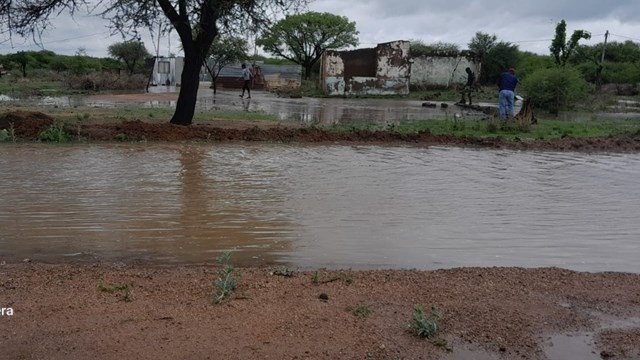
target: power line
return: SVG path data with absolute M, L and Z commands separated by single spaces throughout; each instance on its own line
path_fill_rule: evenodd
M 527 40 L 513 41 L 510 42 L 514 43 L 522 43 L 539 42 L 546 42 L 554 40 L 552 39 L 542 39 L 538 40 Z
M 57 40 L 47 41 L 47 44 L 54 43 L 62 42 L 67 41 L 74 40 L 91 37 L 106 34 L 110 34 L 110 31 L 104 31 L 106 32 L 97 33 L 71 38 Z
M 615 36 L 628 39 L 631 40 L 637 41 L 640 42 L 640 39 L 635 38 L 621 35 L 617 35 L 617 34 L 610 33 L 611 36 Z
M 49 41 L 43 42 L 40 44 L 34 44 L 13 46 L 9 47 L 12 49 L 17 48 L 21 48 L 30 47 L 34 45 L 44 48 L 44 46 L 49 44 L 69 41 L 81 39 L 95 36 L 107 34 L 110 34 L 110 31 L 105 31 L 103 32 L 86 35 L 69 38 Z

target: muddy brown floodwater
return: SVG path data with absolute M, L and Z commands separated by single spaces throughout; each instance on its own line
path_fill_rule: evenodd
M 139 264 L 134 261 L 96 260 L 90 263 L 66 262 L 47 264 L 29 259 L 7 258 L 12 249 L 0 249 L 0 340 L 0 359 L 419 359 L 640 359 L 640 274 L 617 272 L 578 272 L 557 268 L 473 267 L 433 270 L 386 270 L 316 269 L 304 271 L 264 265 L 237 268 L 241 274 L 235 294 L 222 304 L 211 304 L 221 268 L 212 262 L 191 265 Z M 120 124 L 90 124 L 79 129 L 87 139 L 112 141 L 117 134 L 153 141 L 266 142 L 291 143 L 404 145 L 423 148 L 440 145 L 502 149 L 637 153 L 640 149 L 639 138 L 512 142 L 434 136 L 428 133 L 404 136 L 390 132 L 337 134 L 283 123 L 226 123 L 215 127 L 203 124 L 187 127 L 138 122 Z M 6 128 L 11 121 L 20 139 L 32 139 L 53 120 L 44 113 L 12 113 L 0 119 L 0 128 Z M 428 309 L 433 304 L 444 313 L 437 336 L 427 340 L 417 337 L 409 327 L 417 303 Z M 5 179 L 0 197 L 4 210 L 12 208 L 10 185 L 32 180 L 12 178 L 3 172 Z M 129 195 L 144 201 L 144 186 Z M 611 170 L 612 192 L 617 188 L 616 173 Z M 83 172 L 97 168 L 94 163 L 86 162 Z M 21 235 L 12 233 L 10 241 L 18 244 Z M 575 199 L 566 198 L 567 212 Z M 5 164 L 21 165 L 6 157 Z M 628 219 L 637 218 L 637 213 L 624 215 Z M 5 227 L 1 241 L 7 244 Z M 55 209 L 54 213 L 64 213 L 65 209 Z

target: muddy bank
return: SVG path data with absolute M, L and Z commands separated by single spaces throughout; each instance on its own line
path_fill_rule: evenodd
M 222 304 L 212 305 L 212 294 L 219 269 L 212 265 L 161 267 L 115 264 L 83 265 L 50 265 L 23 263 L 0 266 L 0 307 L 12 307 L 13 316 L 0 316 L 1 359 L 85 359 L 89 358 L 110 359 L 130 358 L 145 359 L 307 359 L 546 359 L 554 334 L 590 333 L 594 341 L 582 344 L 595 358 L 638 359 L 640 354 L 640 275 L 621 273 L 580 273 L 554 268 L 532 269 L 510 268 L 466 268 L 432 271 L 319 271 L 315 282 L 313 272 L 294 272 L 292 277 L 276 275 L 273 268 L 244 268 L 235 296 Z M 416 303 L 427 308 L 434 304 L 444 314 L 436 340 L 416 337 L 409 327 Z M 572 355 L 556 341 L 554 351 Z M 368 309 L 368 315 L 353 312 L 359 307 Z
M 484 139 L 431 134 L 428 130 L 412 134 L 402 134 L 391 131 L 378 131 L 360 130 L 336 132 L 315 127 L 306 127 L 281 124 L 277 122 L 233 120 L 235 121 L 217 121 L 213 124 L 196 124 L 187 127 L 164 123 L 157 123 L 137 121 L 129 121 L 120 123 L 86 124 L 65 127 L 65 132 L 73 136 L 89 141 L 210 141 L 214 142 L 227 141 L 260 141 L 264 142 L 361 143 L 407 144 L 421 146 L 436 146 L 436 145 L 501 149 L 597 152 L 640 152 L 640 136 L 630 137 L 617 137 L 580 139 L 568 137 L 552 140 L 522 140 L 508 141 L 502 138 Z M 39 133 L 47 129 L 53 122 L 53 118 L 42 113 L 20 112 L 11 112 L 0 117 L 0 129 L 14 129 L 16 138 L 22 141 L 36 141 Z

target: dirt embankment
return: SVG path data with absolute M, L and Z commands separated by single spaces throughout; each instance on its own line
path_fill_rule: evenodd
M 235 295 L 217 306 L 211 301 L 219 268 L 207 265 L 162 267 L 108 264 L 81 265 L 0 264 L 0 307 L 12 307 L 13 316 L 0 316 L 0 359 L 379 359 L 545 359 L 553 334 L 583 332 L 592 333 L 591 350 L 606 359 L 640 359 L 640 275 L 619 273 L 580 273 L 554 268 L 532 269 L 510 268 L 466 268 L 432 271 L 397 270 L 393 271 L 336 271 L 296 272 L 290 277 L 280 276 L 265 268 L 243 268 Z M 409 326 L 417 303 L 427 309 L 433 304 L 443 313 L 437 337 L 429 339 L 418 338 Z M 564 358 L 574 358 L 576 347 L 569 347 Z M 554 351 L 563 351 L 559 342 Z
M 167 123 L 156 123 L 137 121 L 130 121 L 119 123 L 89 124 L 68 127 L 64 129 L 68 134 L 92 141 L 157 141 L 161 142 L 190 141 L 209 141 L 213 142 L 236 141 L 338 143 L 409 144 L 420 146 L 447 145 L 466 147 L 474 147 L 500 149 L 566 151 L 599 152 L 640 152 L 640 136 L 580 139 L 568 137 L 554 140 L 524 140 L 508 141 L 501 138 L 483 139 L 432 134 L 427 131 L 411 134 L 402 134 L 390 131 L 371 131 L 365 130 L 338 132 L 312 127 L 284 126 L 278 123 L 237 120 L 187 126 L 180 126 Z M 0 119 L 0 129 L 14 129 L 16 137 L 23 142 L 37 140 L 39 133 L 45 130 L 54 122 L 53 118 L 38 112 L 18 112 L 5 113 Z

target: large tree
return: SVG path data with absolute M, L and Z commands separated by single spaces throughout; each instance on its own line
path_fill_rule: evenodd
M 291 11 L 298 6 L 304 4 L 308 0 L 0 0 L 0 30 L 24 36 L 34 35 L 50 26 L 49 19 L 66 11 L 73 14 L 79 12 L 91 12 L 91 9 L 100 9 L 100 14 L 111 22 L 112 29 L 126 35 L 136 35 L 138 29 L 148 29 L 157 28 L 158 21 L 165 22 L 165 29 L 173 28 L 179 35 L 184 53 L 184 66 L 181 79 L 182 84 L 171 123 L 183 125 L 191 125 L 195 110 L 199 80 L 200 68 L 214 40 L 222 30 L 229 31 L 251 28 L 255 30 L 279 13 Z
M 477 32 L 468 44 L 469 49 L 481 57 L 481 70 L 479 78 L 480 83 L 485 85 L 490 84 L 494 84 L 501 73 L 505 71 L 508 67 L 517 67 L 520 52 L 517 45 L 508 42 L 498 41 L 497 35 L 491 35 L 481 32 Z
M 18 64 L 20 67 L 23 77 L 27 78 L 27 66 L 34 61 L 33 57 L 27 52 L 21 51 L 18 52 L 9 56 L 9 59 L 14 62 Z
M 108 53 L 114 58 L 124 62 L 129 73 L 132 74 L 136 72 L 136 65 L 144 63 L 145 59 L 151 56 L 141 41 L 135 40 L 131 40 L 112 44 L 108 48 Z
M 482 84 L 493 84 L 495 81 L 495 77 L 505 70 L 505 63 L 509 62 L 508 60 L 499 58 L 505 55 L 510 56 L 507 43 L 499 42 L 495 34 L 490 35 L 490 34 L 478 31 L 470 41 L 468 44 L 468 48 L 479 56 L 481 60 L 481 69 L 478 80 Z
M 215 40 L 210 48 L 206 65 L 207 70 L 212 78 L 212 84 L 215 95 L 217 91 L 217 79 L 222 69 L 228 65 L 240 62 L 247 58 L 248 46 L 247 41 L 241 37 L 229 36 L 225 36 L 223 37 L 219 37 Z
M 566 28 L 567 26 L 565 20 L 561 20 L 556 26 L 555 35 L 550 47 L 550 51 L 555 60 L 556 64 L 561 67 L 565 65 L 577 47 L 580 39 L 590 39 L 592 35 L 588 32 L 583 30 L 575 30 L 568 42 L 566 39 Z
M 257 41 L 257 45 L 262 46 L 265 51 L 293 62 L 302 65 L 305 70 L 305 78 L 309 78 L 313 67 L 327 49 L 339 49 L 358 44 L 357 32 L 355 22 L 349 22 L 348 18 L 329 13 L 307 12 L 302 14 L 287 16 L 265 31 Z

